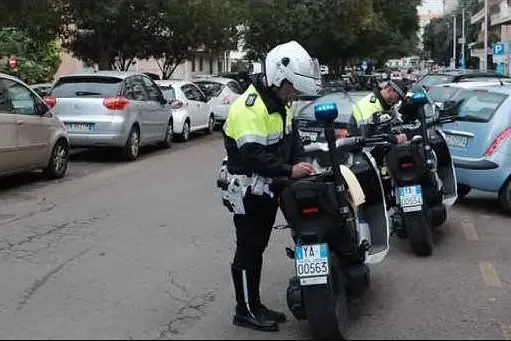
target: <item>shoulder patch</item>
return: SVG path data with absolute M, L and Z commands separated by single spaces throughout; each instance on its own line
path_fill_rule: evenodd
M 245 102 L 245 105 L 250 107 L 253 106 L 257 98 L 257 94 L 249 94 Z
M 377 99 L 376 96 L 372 95 L 374 96 L 371 96 L 370 101 L 372 103 L 376 103 Z

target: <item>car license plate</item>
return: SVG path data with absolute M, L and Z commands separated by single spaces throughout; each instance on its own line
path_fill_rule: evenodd
M 422 210 L 423 200 L 422 189 L 420 185 L 415 185 L 417 186 L 413 186 L 401 187 L 399 188 L 399 192 L 400 204 L 405 212 Z
M 66 123 L 65 125 L 67 130 L 70 131 L 89 132 L 94 130 L 94 125 L 89 123 Z
M 468 143 L 468 138 L 464 136 L 454 135 L 446 134 L 446 141 L 449 146 L 453 147 L 466 148 L 466 147 Z
M 303 131 L 299 130 L 299 133 L 300 137 L 306 137 L 310 138 L 311 141 L 314 142 L 317 140 L 318 134 L 317 132 L 311 132 Z
M 305 285 L 322 284 L 326 283 L 326 277 L 329 273 L 328 254 L 328 248 L 327 244 L 316 244 L 314 245 L 306 245 L 296 246 L 295 251 L 295 255 L 296 271 L 297 275 L 300 279 L 301 285 Z

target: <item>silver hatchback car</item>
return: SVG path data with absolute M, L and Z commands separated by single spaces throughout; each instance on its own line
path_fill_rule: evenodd
M 67 129 L 72 147 L 117 147 L 121 149 L 124 158 L 129 161 L 135 160 L 139 154 L 139 147 L 144 145 L 160 143 L 164 148 L 170 148 L 173 140 L 173 130 L 172 111 L 169 104 L 164 98 L 161 91 L 151 78 L 140 73 L 105 71 L 95 73 L 67 75 L 59 78 L 55 83 L 50 94 L 45 100 L 64 123 Z

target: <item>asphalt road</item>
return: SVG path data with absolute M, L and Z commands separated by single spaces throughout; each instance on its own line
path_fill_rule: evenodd
M 263 334 L 231 325 L 233 300 L 229 266 L 234 246 L 233 230 L 229 214 L 223 209 L 215 184 L 219 162 L 224 154 L 219 133 L 209 137 L 200 136 L 187 144 L 175 144 L 172 150 L 148 152 L 140 161 L 128 164 L 82 153 L 74 157 L 68 178 L 50 184 L 34 177 L 3 179 L 0 197 L 0 339 L 310 339 L 307 323 L 294 320 L 289 313 L 290 321 L 282 325 L 279 333 Z M 452 209 L 448 222 L 438 231 L 434 255 L 429 258 L 418 258 L 411 253 L 406 242 L 393 240 L 391 253 L 381 265 L 372 268 L 372 288 L 351 310 L 348 339 L 511 339 L 511 316 L 510 219 L 499 212 L 494 196 L 475 193 Z M 293 263 L 284 256 L 284 248 L 291 245 L 288 232 L 275 231 L 266 254 L 262 285 L 262 296 L 267 305 L 287 312 L 285 293 L 287 282 L 293 271 Z

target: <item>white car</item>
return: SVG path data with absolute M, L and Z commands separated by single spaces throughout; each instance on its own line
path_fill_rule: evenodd
M 177 138 L 184 142 L 189 140 L 191 132 L 204 131 L 209 135 L 213 132 L 215 124 L 215 118 L 210 104 L 209 104 L 205 95 L 198 86 L 189 81 L 177 80 L 158 80 L 156 83 L 162 91 L 164 97 L 168 102 L 172 111 L 174 133 Z
M 201 77 L 194 80 L 194 82 L 203 92 L 208 97 L 208 102 L 211 106 L 215 119 L 215 125 L 220 126 L 225 122 L 231 103 L 240 96 L 243 92 L 239 83 L 232 79 L 217 77 Z

